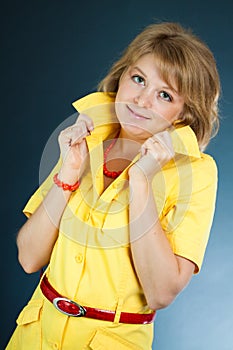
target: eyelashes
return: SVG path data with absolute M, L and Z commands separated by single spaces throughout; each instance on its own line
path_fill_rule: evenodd
M 167 92 L 164 90 L 162 90 L 158 92 L 158 96 L 163 100 L 167 102 L 171 102 L 173 101 L 173 97 Z M 146 83 L 145 79 L 141 76 L 137 74 L 131 76 L 132 81 L 138 85 L 140 85 L 145 86 L 146 84 Z
M 136 83 L 140 85 L 144 85 L 145 87 L 145 79 L 139 75 L 133 75 L 132 78 L 132 80 Z
M 173 100 L 171 95 L 166 92 L 166 91 L 163 90 L 159 92 L 160 97 L 164 100 L 168 102 L 172 102 L 172 100 Z

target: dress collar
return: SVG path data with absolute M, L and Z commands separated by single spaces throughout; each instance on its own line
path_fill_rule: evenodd
M 84 113 L 91 117 L 93 120 L 95 128 L 92 135 L 98 136 L 104 138 L 105 135 L 112 135 L 114 137 L 117 128 L 119 128 L 119 123 L 114 112 L 115 93 L 94 92 L 72 103 L 75 109 L 80 113 Z M 196 136 L 191 127 L 187 126 L 176 126 L 170 133 L 172 140 L 175 153 L 181 154 L 197 158 L 201 157 L 199 148 Z

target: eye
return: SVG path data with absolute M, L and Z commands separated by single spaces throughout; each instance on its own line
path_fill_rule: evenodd
M 172 96 L 170 95 L 165 91 L 161 91 L 160 90 L 159 95 L 163 100 L 168 102 L 172 102 Z
M 142 77 L 138 75 L 134 75 L 133 74 L 132 79 L 136 84 L 142 85 L 145 85 L 145 79 Z

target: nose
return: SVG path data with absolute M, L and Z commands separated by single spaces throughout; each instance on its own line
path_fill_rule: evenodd
M 139 106 L 141 107 L 148 108 L 146 109 L 152 108 L 153 103 L 153 99 L 152 92 L 149 91 L 145 89 L 142 89 L 139 94 L 134 98 L 134 102 Z

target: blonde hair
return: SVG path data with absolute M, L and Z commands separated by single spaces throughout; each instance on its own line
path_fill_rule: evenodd
M 219 127 L 218 106 L 218 101 L 220 93 L 220 82 L 215 60 L 213 55 L 208 46 L 189 30 L 185 29 L 178 23 L 166 23 L 153 24 L 147 27 L 132 41 L 119 60 L 114 64 L 105 78 L 99 83 L 98 90 L 105 92 L 117 92 L 120 78 L 125 71 L 140 58 L 144 55 L 149 54 L 153 54 L 158 68 L 164 81 L 171 86 L 175 83 L 179 94 L 183 96 L 185 101 L 183 112 L 177 124 L 188 125 L 192 128 L 196 135 L 199 145 L 202 150 L 206 147 L 210 140 L 217 132 Z

